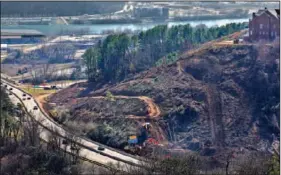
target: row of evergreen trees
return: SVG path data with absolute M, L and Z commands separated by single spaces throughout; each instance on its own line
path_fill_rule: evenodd
M 142 31 L 137 35 L 133 35 L 119 34 L 109 35 L 104 41 L 100 42 L 92 48 L 88 49 L 83 56 L 87 71 L 88 79 L 90 82 L 105 81 L 119 81 L 125 78 L 129 74 L 141 71 L 155 65 L 157 61 L 161 58 L 174 52 L 178 52 L 189 49 L 199 44 L 228 35 L 232 33 L 240 30 L 246 27 L 246 23 L 231 23 L 224 26 L 207 28 L 206 26 L 200 26 L 192 27 L 188 24 L 184 25 L 173 26 L 169 28 L 165 25 L 160 25 L 146 31 Z

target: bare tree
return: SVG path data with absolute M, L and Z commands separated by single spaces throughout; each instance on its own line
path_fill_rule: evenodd
M 49 149 L 60 154 L 61 153 L 60 148 L 61 150 L 61 141 L 62 141 L 61 137 L 58 136 L 59 131 L 55 128 L 52 128 L 48 135 L 48 145 L 47 143 L 48 149 Z
M 32 78 L 32 81 L 34 85 L 37 79 L 37 73 L 36 69 L 35 71 L 36 67 L 34 63 L 30 65 L 32 66 L 29 68 L 29 72 Z
M 69 134 L 66 135 L 66 138 L 69 142 L 70 149 L 72 157 L 72 161 L 73 163 L 77 163 L 79 156 L 79 155 L 81 148 L 79 144 L 78 143 L 80 142 L 80 138 L 75 136 L 75 135 L 69 133 Z
M 40 142 L 40 135 L 42 132 L 42 130 L 43 128 L 39 126 L 39 122 L 41 123 L 44 121 L 35 121 L 33 118 L 27 117 L 26 118 L 24 126 L 24 135 L 26 143 L 32 146 L 38 146 Z M 30 113 L 32 113 L 31 111 Z

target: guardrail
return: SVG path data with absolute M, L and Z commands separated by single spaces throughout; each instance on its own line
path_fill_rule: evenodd
M 96 150 L 88 146 L 86 146 L 78 142 L 74 142 L 78 145 L 92 151 L 100 154 L 104 156 L 108 157 L 112 159 L 126 163 L 130 165 L 141 167 L 140 165 L 124 160 L 114 156 L 112 156 L 106 153 L 99 151 Z M 57 123 L 50 118 L 40 107 L 40 106 L 36 100 L 34 98 L 34 101 L 38 107 L 41 112 L 42 112 L 45 117 L 49 119 L 52 123 L 59 127 L 60 127 L 69 133 L 71 133 L 69 130 L 62 126 Z M 70 139 L 69 138 L 62 135 L 47 127 L 43 125 L 38 121 L 37 121 L 39 125 L 46 129 L 47 130 L 58 135 L 63 138 L 70 141 L 74 141 Z M 104 146 L 105 148 L 109 148 L 108 147 L 103 145 L 99 143 L 94 143 L 96 142 L 90 141 L 90 140 L 83 137 L 80 137 L 85 140 L 93 143 L 99 146 Z M 26 92 L 21 89 L 17 89 L 24 93 L 28 94 L 29 96 L 33 96 L 32 95 Z M 23 102 L 20 97 L 18 97 L 15 93 L 11 92 L 20 100 L 23 104 Z M 119 152 L 115 150 L 111 149 L 108 149 L 112 151 Z M 17 88 L 16 86 L 10 85 L 11 86 L 15 88 Z M 30 113 L 29 115 L 29 112 L 27 112 L 30 117 L 32 117 Z M 23 105 L 26 110 L 27 111 L 28 111 L 26 107 Z M 128 157 L 135 158 L 131 156 L 130 156 Z M 122 153 L 120 153 L 120 154 L 124 154 Z
M 113 170 L 114 168 L 110 166 L 106 165 L 103 164 L 96 161 L 94 161 L 84 157 L 79 156 L 78 155 L 79 159 L 92 163 L 105 168 Z M 67 152 L 67 154 L 75 156 L 75 154 L 70 152 Z M 48 143 L 48 142 L 40 138 L 43 142 Z M 60 147 L 60 149 L 63 151 L 67 151 L 65 150 L 64 149 Z

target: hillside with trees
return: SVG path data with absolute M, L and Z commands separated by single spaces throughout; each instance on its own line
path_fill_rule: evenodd
M 95 87 L 95 83 L 79 83 L 62 90 L 50 97 L 49 102 L 55 102 L 60 109 L 60 123 L 68 127 L 72 126 L 71 130 L 77 134 L 86 136 L 96 141 L 113 146 L 123 146 L 120 142 L 126 142 L 126 137 L 138 127 L 136 120 L 131 120 L 132 115 L 139 115 L 146 119 L 147 105 L 136 99 L 119 99 L 118 96 L 143 96 L 151 98 L 161 111 L 159 119 L 154 121 L 157 128 L 162 128 L 163 134 L 168 140 L 168 145 L 152 147 L 153 150 L 146 157 L 149 161 L 140 168 L 134 167 L 126 174 L 210 174 L 227 175 L 231 174 L 244 175 L 278 175 L 280 165 L 279 152 L 273 148 L 272 143 L 280 139 L 280 114 L 279 83 L 280 71 L 279 65 L 280 53 L 280 46 L 277 42 L 266 45 L 259 43 L 255 45 L 234 45 L 222 46 L 214 45 L 178 55 L 173 52 L 167 55 L 172 64 L 151 68 L 114 85 L 106 84 L 101 88 Z M 1 174 L 102 174 L 95 166 L 80 167 L 81 160 L 74 156 L 69 156 L 63 150 L 59 150 L 56 143 L 56 137 L 49 143 L 39 142 L 37 124 L 32 122 L 22 110 L 20 105 L 14 107 L 9 101 L 7 95 L 1 90 L 1 164 Z M 160 153 L 166 149 L 174 152 L 170 157 L 163 157 Z M 104 174 L 122 174 L 114 170 L 104 172 Z M 123 55 L 115 53 L 118 57 Z M 96 57 L 95 53 L 91 57 Z
M 192 49 L 205 42 L 225 36 L 245 28 L 247 24 L 243 23 L 232 23 L 224 26 L 207 28 L 206 26 L 202 25 L 195 27 L 191 27 L 189 24 L 185 25 L 173 26 L 169 28 L 165 25 L 160 25 L 146 31 L 142 31 L 137 35 L 133 35 L 119 34 L 109 35 L 104 41 L 100 42 L 95 46 L 87 50 L 83 57 L 87 70 L 88 80 L 91 82 L 102 82 L 100 81 L 108 82 L 110 81 L 117 82 L 133 74 L 147 69 L 156 65 L 164 64 L 176 61 L 177 57 L 173 56 L 184 51 Z
M 201 156 L 213 159 L 219 167 L 225 164 L 224 161 L 229 152 L 233 153 L 235 158 L 252 153 L 259 153 L 271 155 L 275 149 L 272 144 L 279 140 L 280 136 L 279 99 L 279 54 L 280 50 L 278 41 L 267 45 L 261 43 L 252 45 L 246 44 L 217 45 L 212 43 L 202 48 L 181 54 L 176 62 L 146 70 L 115 84 L 108 83 L 102 86 L 92 82 L 76 84 L 53 95 L 48 102 L 59 104 L 69 110 L 69 116 L 65 118 L 63 124 L 72 123 L 72 129 L 78 131 L 83 128 L 82 134 L 100 142 L 107 144 L 107 140 L 114 141 L 116 145 L 123 141 L 117 137 L 132 134 L 130 129 L 129 133 L 124 128 L 135 127 L 130 122 L 122 123 L 112 122 L 111 116 L 120 121 L 126 120 L 137 121 L 130 119 L 128 115 L 135 115 L 136 109 L 144 108 L 140 104 L 128 102 L 120 103 L 119 111 L 129 111 L 129 113 L 118 113 L 112 114 L 113 109 L 99 110 L 97 103 L 102 103 L 94 98 L 105 97 L 109 91 L 113 97 L 123 96 L 130 97 L 150 97 L 159 108 L 161 113 L 158 119 L 150 120 L 157 128 L 162 129 L 161 133 L 168 141 L 167 149 L 194 152 Z M 89 132 L 99 125 L 103 126 L 106 121 L 106 128 L 101 133 Z M 111 101 L 104 99 L 102 106 L 111 106 Z M 107 138 L 97 137 L 105 134 Z M 131 106 L 139 104 L 139 108 Z M 146 115 L 142 120 L 148 120 Z M 161 137 L 154 136 L 161 141 Z M 94 121 L 105 121 L 100 123 Z M 93 121 L 90 125 L 88 121 Z

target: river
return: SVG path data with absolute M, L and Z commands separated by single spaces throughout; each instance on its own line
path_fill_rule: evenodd
M 56 35 L 63 31 L 69 30 L 69 31 L 82 29 L 86 29 L 88 30 L 90 34 L 100 34 L 104 31 L 109 30 L 119 30 L 123 31 L 127 29 L 132 30 L 146 30 L 152 28 L 157 25 L 166 24 L 170 27 L 171 26 L 176 25 L 185 24 L 189 23 L 191 26 L 195 26 L 200 24 L 204 24 L 208 27 L 214 26 L 215 25 L 219 26 L 224 25 L 228 23 L 248 22 L 250 20 L 247 18 L 244 18 L 240 19 L 228 19 L 206 20 L 197 20 L 170 22 L 156 22 L 152 23 L 130 24 L 103 24 L 81 25 L 6 25 L 8 26 L 1 25 L 1 29 L 34 29 L 39 31 L 47 35 Z

